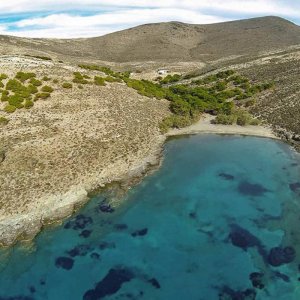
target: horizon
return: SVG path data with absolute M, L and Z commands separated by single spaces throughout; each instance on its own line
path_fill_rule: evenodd
M 300 3 L 296 1 L 270 0 L 229 0 L 225 4 L 219 0 L 212 1 L 204 0 L 199 1 L 195 0 L 168 0 L 164 1 L 132 0 L 105 0 L 100 2 L 95 0 L 86 0 L 84 5 L 79 1 L 64 0 L 60 1 L 52 0 L 44 0 L 37 3 L 32 3 L 28 0 L 13 0 L 8 3 L 0 3 L 0 34 L 22 37 L 41 38 L 79 38 L 96 37 L 145 24 L 165 22 L 181 22 L 191 24 L 208 24 L 270 16 L 281 17 L 298 25 L 300 24 Z

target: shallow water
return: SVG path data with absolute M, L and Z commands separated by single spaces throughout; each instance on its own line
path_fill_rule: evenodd
M 200 135 L 170 140 L 165 147 L 165 158 L 161 168 L 128 193 L 123 205 L 112 213 L 99 211 L 99 205 L 105 198 L 104 194 L 94 198 L 88 205 L 58 228 L 45 230 L 30 247 L 18 246 L 1 253 L 0 280 L 0 299 L 64 299 L 143 299 L 148 300 L 173 299 L 209 300 L 220 299 L 300 299 L 299 269 L 300 257 L 299 209 L 300 191 L 300 157 L 282 142 L 251 137 Z

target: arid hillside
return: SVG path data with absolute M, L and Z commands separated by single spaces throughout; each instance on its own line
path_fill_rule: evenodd
M 280 49 L 300 43 L 300 27 L 280 17 L 263 17 L 237 21 L 207 25 L 195 25 L 176 22 L 148 24 L 99 37 L 94 38 L 70 40 L 40 39 L 31 39 L 0 36 L 0 52 L 4 54 L 18 52 L 30 54 L 34 53 L 64 59 L 73 59 L 96 60 L 114 62 L 159 61 L 167 62 L 174 61 L 201 61 L 205 62 L 230 57 L 255 55 L 260 52 Z

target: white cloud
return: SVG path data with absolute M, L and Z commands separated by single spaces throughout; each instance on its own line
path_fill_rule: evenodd
M 194 11 L 182 9 L 166 9 L 133 9 L 117 11 L 89 16 L 84 16 L 64 14 L 53 14 L 45 17 L 26 19 L 13 23 L 17 30 L 9 32 L 9 34 L 30 37 L 58 37 L 63 38 L 76 37 L 99 36 L 114 31 L 146 23 L 166 21 L 179 21 L 193 23 L 214 23 L 228 20 L 221 17 L 206 15 Z
M 146 23 L 169 21 L 180 21 L 188 23 L 195 23 L 204 24 L 225 21 L 233 18 L 223 16 L 240 16 L 240 18 L 262 15 L 279 15 L 292 18 L 300 18 L 300 1 L 268 0 L 156 0 L 60 0 L 43 0 L 39 1 L 19 0 L 12 0 L 8 1 L 0 1 L 0 15 L 5 15 L 23 13 L 29 12 L 33 17 L 25 18 L 16 22 L 12 22 L 0 23 L 0 33 L 7 34 L 30 37 L 58 37 L 63 38 L 97 36 L 118 30 Z M 88 16 L 80 16 L 81 12 L 89 12 L 93 14 Z M 46 17 L 34 17 L 37 12 L 43 13 Z

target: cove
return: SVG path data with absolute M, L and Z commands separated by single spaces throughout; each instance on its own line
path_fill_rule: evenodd
M 47 299 L 51 300 L 82 299 L 116 299 L 175 300 L 262 299 L 293 300 L 300 299 L 300 229 L 300 157 L 286 145 L 274 140 L 251 137 L 208 135 L 197 135 L 170 139 L 165 145 L 163 162 L 161 168 L 144 179 L 140 184 L 129 191 L 118 208 L 114 210 L 105 203 L 106 193 L 96 196 L 81 210 L 57 228 L 44 230 L 29 247 L 18 245 L 13 248 L 0 251 L 0 300 L 18 300 Z

